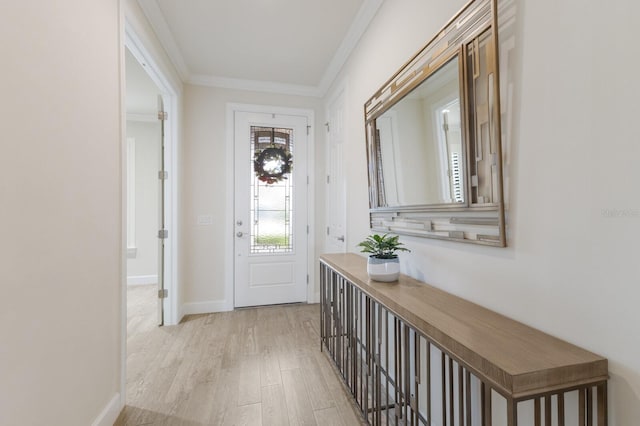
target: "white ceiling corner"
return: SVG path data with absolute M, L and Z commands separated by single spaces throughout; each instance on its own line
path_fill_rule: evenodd
M 352 23 L 346 35 L 327 68 L 317 88 L 321 97 L 324 96 L 344 65 L 363 34 L 374 17 L 384 0 L 365 0 Z
M 190 72 L 179 48 L 175 41 L 164 16 L 156 1 L 157 0 L 137 0 L 160 42 L 168 55 L 183 82 L 187 82 L 190 78 Z
M 340 35 L 342 39 L 337 48 L 333 47 L 333 55 L 327 57 L 326 61 L 320 64 L 318 70 L 322 71 L 316 83 L 310 84 L 299 84 L 299 82 L 279 82 L 257 79 L 202 73 L 193 72 L 180 49 L 169 23 L 160 5 L 158 0 L 137 0 L 140 5 L 157 36 L 174 65 L 184 83 L 224 88 L 316 97 L 323 97 L 339 73 L 354 48 L 384 0 L 361 0 L 361 4 L 354 15 L 349 14 L 349 24 Z M 184 44 L 185 36 L 182 32 L 183 45 L 191 49 L 191 58 L 193 58 L 193 46 Z M 201 7 L 208 8 L 214 7 L 209 3 L 200 3 Z M 185 22 L 181 21 L 179 30 L 185 31 Z M 266 70 L 265 74 L 274 75 L 277 70 Z M 270 0 L 270 6 L 277 6 L 278 1 Z M 238 7 L 232 0 L 226 6 L 233 7 Z M 181 13 L 184 9 L 177 10 L 173 9 L 176 15 Z M 182 8 L 191 3 L 180 2 Z M 223 60 L 234 60 L 233 56 Z M 163 6 L 167 7 L 168 2 L 164 2 Z M 358 0 L 352 0 L 352 5 Z M 332 28 L 329 24 L 325 28 Z

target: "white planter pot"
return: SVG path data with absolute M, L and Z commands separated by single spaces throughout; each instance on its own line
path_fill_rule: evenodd
M 370 256 L 368 259 L 367 270 L 370 279 L 383 282 L 392 282 L 398 280 L 400 273 L 399 258 L 385 259 L 381 259 Z

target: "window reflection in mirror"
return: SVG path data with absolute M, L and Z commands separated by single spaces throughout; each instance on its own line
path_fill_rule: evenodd
M 376 231 L 502 247 L 506 246 L 502 177 L 501 125 L 497 27 L 497 0 L 470 0 L 433 38 L 378 89 L 364 105 L 369 185 L 370 227 Z
M 382 186 L 382 206 L 431 205 L 461 203 L 465 203 L 464 176 L 464 147 L 461 126 L 460 84 L 459 59 L 455 56 L 375 120 L 379 175 Z

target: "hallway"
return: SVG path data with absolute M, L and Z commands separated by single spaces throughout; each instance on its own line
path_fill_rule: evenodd
M 244 309 L 231 312 L 190 316 L 177 326 L 159 327 L 155 325 L 155 286 L 135 286 L 128 289 L 127 404 L 116 425 L 263 425 L 360 425 L 361 420 L 324 354 L 319 351 L 319 305 L 289 305 Z

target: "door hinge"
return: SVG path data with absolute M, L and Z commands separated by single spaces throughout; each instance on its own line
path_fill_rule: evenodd
M 168 290 L 166 289 L 161 289 L 163 290 L 158 290 L 158 298 L 163 299 L 168 297 Z
M 307 273 L 306 278 L 306 282 L 308 286 L 309 283 L 309 276 Z
M 307 127 L 307 135 L 311 134 L 310 133 L 310 130 L 311 126 L 309 125 L 305 126 Z
M 309 224 L 308 226 L 307 224 L 306 231 L 307 229 L 307 234 L 309 234 L 310 230 Z
M 167 239 L 168 237 L 168 230 L 164 229 L 162 229 L 158 231 L 158 238 L 163 239 Z
M 168 119 L 168 113 L 164 111 L 158 111 L 158 119 L 164 121 Z
M 330 235 L 330 227 L 327 227 L 326 230 L 326 234 L 329 235 Z
M 311 177 L 307 176 L 307 185 L 311 184 L 310 183 L 310 178 Z
M 329 184 L 330 184 L 330 175 L 327 175 L 326 183 Z
M 167 180 L 168 178 L 168 172 L 166 171 L 159 171 L 158 174 L 158 179 L 163 180 Z
M 327 131 L 328 132 L 330 132 L 330 124 L 331 123 L 327 122 L 325 124 Z

